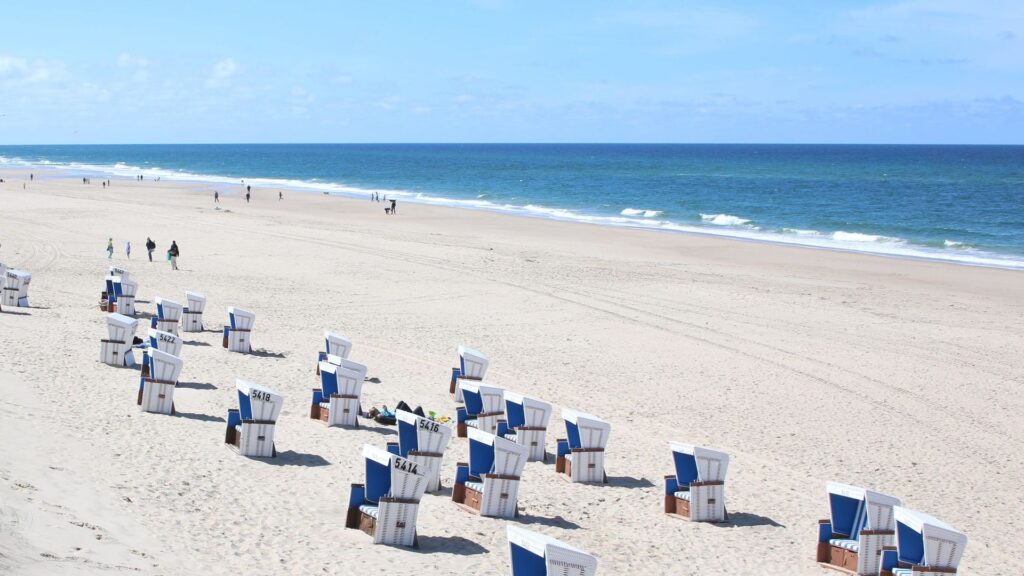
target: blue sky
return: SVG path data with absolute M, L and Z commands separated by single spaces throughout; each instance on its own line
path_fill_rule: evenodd
M 381 1 L 349 2 L 99 2 L 18 2 L 4 5 L 0 41 L 0 143 L 277 142 L 803 142 L 1024 143 L 1024 2 L 978 0 L 785 2 L 413 1 Z

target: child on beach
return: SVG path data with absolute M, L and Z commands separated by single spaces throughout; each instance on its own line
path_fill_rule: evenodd
M 112 238 L 108 238 L 108 244 L 106 250 L 108 253 L 108 259 L 111 259 L 114 251 L 114 247 L 113 245 Z

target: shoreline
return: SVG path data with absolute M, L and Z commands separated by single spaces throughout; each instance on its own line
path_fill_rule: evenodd
M 488 212 L 510 216 L 673 234 L 688 234 L 784 246 L 793 246 L 917 261 L 940 262 L 966 266 L 1024 271 L 1024 255 L 1004 255 L 996 252 L 967 248 L 961 253 L 943 251 L 935 247 L 896 238 L 893 242 L 878 240 L 884 236 L 865 234 L 877 239 L 859 242 L 832 240 L 833 234 L 814 233 L 805 235 L 797 231 L 789 235 L 777 230 L 763 231 L 758 227 L 748 230 L 732 226 L 719 229 L 690 223 L 663 222 L 654 218 L 602 215 L 576 209 L 551 208 L 542 206 L 497 204 L 488 201 L 441 197 L 426 193 L 387 188 L 363 188 L 335 183 L 273 178 L 237 179 L 233 177 L 183 173 L 180 177 L 168 169 L 127 167 L 140 173 L 166 177 L 167 182 L 212 189 L 222 186 L 231 187 L 238 186 L 240 181 L 252 182 L 260 190 L 277 190 L 358 200 L 373 192 L 396 195 L 401 202 L 436 207 Z M 47 165 L 17 166 L 9 162 L 0 166 L 23 172 L 36 170 L 70 177 L 98 175 L 130 182 L 133 178 L 115 171 L 110 166 L 92 165 Z M 973 250 L 979 254 L 969 254 Z

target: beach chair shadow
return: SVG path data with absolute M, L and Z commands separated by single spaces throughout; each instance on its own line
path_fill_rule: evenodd
M 175 415 L 183 418 L 206 422 L 225 422 L 225 418 L 206 414 L 194 413 L 189 413 L 176 411 Z
M 331 463 L 319 455 L 297 452 L 289 449 L 288 451 L 278 452 L 275 458 L 269 459 L 261 459 L 261 461 L 271 465 L 282 466 L 292 466 L 315 467 L 326 466 Z
M 192 340 L 194 341 L 183 341 L 183 344 L 191 346 L 208 347 L 212 345 L 206 342 L 196 341 Z
M 153 313 L 141 311 L 136 311 L 135 318 L 140 319 L 151 319 L 157 316 Z
M 785 528 L 785 526 L 768 517 L 751 513 L 728 511 L 726 522 L 715 523 L 711 523 L 712 526 L 726 528 L 767 526 L 781 528 Z
M 440 552 L 464 556 L 478 555 L 487 553 L 488 551 L 485 547 L 476 542 L 463 537 L 455 536 L 433 536 L 417 535 L 417 540 L 418 548 L 412 549 L 413 552 L 427 554 Z
M 287 356 L 283 353 L 271 352 L 264 349 L 260 349 L 258 350 L 254 350 L 249 353 L 250 355 L 258 357 L 275 358 L 283 359 Z
M 177 385 L 178 388 L 182 388 L 202 390 L 213 390 L 218 389 L 217 386 L 211 383 L 195 382 L 178 382 Z
M 529 515 L 518 515 L 518 522 L 525 525 L 529 525 L 534 524 L 559 528 L 569 530 L 579 529 L 580 525 L 561 516 L 548 517 Z
M 135 302 L 137 304 L 148 304 L 152 303 L 151 301 L 139 299 L 136 299 Z
M 607 485 L 613 487 L 621 487 L 634 489 L 637 488 L 650 488 L 655 486 L 655 484 L 646 478 L 636 478 L 628 476 L 612 477 L 611 476 L 607 478 Z
M 24 311 L 17 311 L 5 308 L 6 309 L 0 310 L 0 313 L 6 314 L 17 315 L 31 315 L 31 313 Z

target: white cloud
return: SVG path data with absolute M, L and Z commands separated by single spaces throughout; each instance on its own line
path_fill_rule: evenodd
M 148 67 L 149 63 L 146 58 L 133 56 L 127 53 L 121 53 L 117 59 L 117 66 L 121 68 L 143 68 Z
M 217 62 L 213 67 L 206 83 L 207 87 L 217 87 L 225 85 L 229 79 L 236 75 L 240 70 L 239 64 L 232 58 L 226 58 Z

